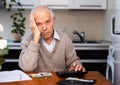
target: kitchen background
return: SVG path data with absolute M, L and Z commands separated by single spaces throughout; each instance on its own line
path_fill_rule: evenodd
M 78 57 L 80 58 L 83 65 L 86 69 L 86 70 L 91 71 L 92 70 L 98 71 L 105 76 L 105 77 L 113 82 L 114 80 L 114 74 L 113 71 L 115 70 L 108 67 L 112 67 L 109 64 L 109 60 L 108 56 L 109 54 L 110 48 L 109 48 L 112 43 L 112 35 L 113 19 L 115 12 L 114 8 L 115 6 L 115 0 L 62 0 L 39 0 L 33 1 L 35 0 L 28 0 L 31 2 L 29 2 L 26 0 L 18 0 L 29 6 L 34 6 L 34 2 L 36 6 L 36 4 L 40 4 L 38 2 L 42 1 L 40 2 L 50 3 L 50 5 L 48 4 L 50 6 L 56 6 L 56 8 L 60 6 L 60 9 L 55 9 L 53 10 L 56 16 L 56 19 L 55 28 L 64 32 L 68 34 L 72 40 L 79 40 L 79 38 L 78 36 L 73 34 L 74 29 L 75 30 L 79 32 L 85 32 L 85 40 L 102 41 L 104 42 L 100 43 L 102 42 L 92 43 L 73 43 L 74 46 Z M 7 70 L 20 69 L 18 65 L 18 60 L 21 49 L 20 43 L 14 43 L 9 42 L 10 50 L 8 55 L 6 55 L 6 63 L 3 65 L 2 70 Z M 9 40 L 13 40 L 13 36 L 12 36 L 11 32 L 12 26 L 11 28 L 12 22 L 11 18 L 10 20 L 10 16 L 15 10 L 16 9 L 12 9 L 12 11 L 8 12 L 4 9 L 0 9 L 0 22 L 4 27 L 5 29 L 3 34 L 2 34 L 4 38 Z M 29 25 L 29 15 L 31 11 L 31 9 L 26 9 L 25 13 L 24 11 L 24 16 L 26 17 L 25 28 L 26 26 L 25 33 L 26 31 L 25 36 L 32 32 L 31 31 Z M 71 1 L 76 5 L 72 6 L 75 9 L 73 10 L 64 9 L 61 7 L 66 7 L 66 3 L 68 8 L 69 3 L 67 2 Z M 85 2 L 86 9 L 84 9 L 83 10 L 84 6 L 81 11 L 81 5 L 84 5 Z M 94 8 L 89 9 L 91 6 L 91 2 L 93 7 Z M 107 69 L 109 72 L 106 71 L 106 67 L 110 69 Z M 108 76 L 105 75 L 108 74 L 110 73 L 112 73 Z M 107 5 L 107 8 L 102 8 L 102 7 L 106 7 Z M 100 9 L 95 9 L 98 7 Z M 27 7 L 25 4 L 25 8 Z M 57 2 L 57 6 L 56 4 Z M 62 6 L 61 4 L 62 2 Z M 111 76 L 112 74 L 112 78 Z
M 73 31 L 76 30 L 79 32 L 80 32 L 84 31 L 85 33 L 85 39 L 88 40 L 98 40 L 111 41 L 111 17 L 113 16 L 114 0 L 108 0 L 107 5 L 107 10 L 95 10 L 97 11 L 89 10 L 90 11 L 86 10 L 78 10 L 80 11 L 71 10 L 73 11 L 69 10 L 54 10 L 56 17 L 56 23 L 55 28 L 65 32 L 66 33 L 74 40 L 78 40 L 79 38 L 78 36 L 73 34 Z M 12 28 L 11 26 L 12 22 L 10 18 L 10 16 L 12 12 L 13 11 L 9 12 L 8 12 L 4 9 L 0 9 L 0 21 L 4 27 L 5 30 L 4 31 L 3 36 L 4 38 L 9 40 L 13 39 L 11 32 L 10 32 Z M 26 12 L 25 10 L 24 14 L 26 17 L 26 25 L 25 23 L 26 28 L 25 35 L 27 35 L 31 32 L 29 26 L 29 16 L 31 9 L 26 9 Z

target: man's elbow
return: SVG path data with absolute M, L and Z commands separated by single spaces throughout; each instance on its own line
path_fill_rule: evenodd
M 19 64 L 19 66 L 23 71 L 30 72 L 34 71 L 35 67 L 33 66 L 28 66 L 27 64 L 27 66 Z

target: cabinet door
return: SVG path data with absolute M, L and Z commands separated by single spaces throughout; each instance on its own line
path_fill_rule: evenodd
M 68 9 L 69 4 L 69 0 L 41 0 L 41 5 L 47 5 L 51 8 L 56 9 Z
M 16 2 L 19 2 L 24 6 L 21 8 L 30 9 L 36 6 L 40 5 L 40 0 L 16 0 Z M 14 2 L 13 4 L 12 2 L 13 8 L 18 8 L 18 7 Z M 12 0 L 7 0 L 7 7 L 9 3 L 11 3 L 10 1 Z
M 106 71 L 107 63 L 89 63 L 85 62 L 87 63 L 82 63 L 84 67 L 85 67 L 87 71 L 98 71 L 104 76 L 106 76 Z
M 8 55 L 4 55 L 6 56 L 3 58 L 8 59 L 18 59 L 21 51 L 21 49 L 10 49 Z
M 3 71 L 14 70 L 18 69 L 21 70 L 23 70 L 19 67 L 18 62 L 7 62 L 2 65 L 2 69 L 1 70 Z
M 99 60 L 100 59 L 107 60 L 108 50 L 76 50 L 77 54 L 77 55 L 80 59 L 84 59 L 97 60 L 95 59 Z
M 23 5 L 25 8 L 32 8 L 36 6 L 40 5 L 40 0 L 19 0 Z
M 4 56 L 5 60 L 5 62 L 2 66 L 2 69 L 0 70 L 11 70 L 20 69 L 20 68 L 18 64 L 18 60 L 21 50 L 22 49 L 10 49 L 8 54 Z
M 77 54 L 77 55 L 80 59 L 83 64 L 83 65 L 86 69 L 88 71 L 98 71 L 105 76 L 106 71 L 107 59 L 108 54 L 108 50 L 99 50 L 95 49 L 97 50 L 76 50 Z
M 106 9 L 107 7 L 107 0 L 71 0 L 70 6 L 72 7 L 70 8 L 77 9 Z

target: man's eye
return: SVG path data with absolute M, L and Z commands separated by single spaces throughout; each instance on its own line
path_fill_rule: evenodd
M 50 20 L 46 21 L 46 24 L 49 24 L 50 22 Z
M 37 26 L 41 26 L 41 23 L 36 23 Z

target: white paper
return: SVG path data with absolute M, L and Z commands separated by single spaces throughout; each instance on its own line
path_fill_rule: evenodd
M 15 70 L 11 71 L 1 71 L 0 74 L 0 82 L 8 82 L 21 81 L 28 80 L 32 80 L 29 76 L 20 70 Z

